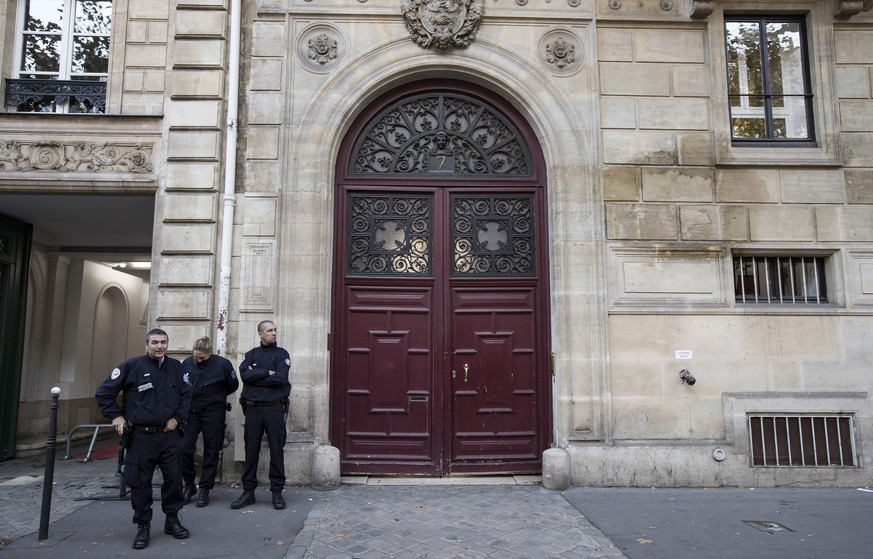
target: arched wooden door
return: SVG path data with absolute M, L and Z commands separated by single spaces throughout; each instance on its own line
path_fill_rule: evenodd
M 517 112 L 501 98 L 462 83 L 444 80 L 413 83 L 380 99 L 359 117 L 346 138 L 337 167 L 336 214 L 336 251 L 331 352 L 331 443 L 340 449 L 342 473 L 449 475 L 455 473 L 533 473 L 541 470 L 541 454 L 550 444 L 551 423 L 547 240 L 543 158 L 532 132 Z

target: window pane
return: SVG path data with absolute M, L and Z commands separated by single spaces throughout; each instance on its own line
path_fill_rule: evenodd
M 87 34 L 110 35 L 111 23 L 112 3 L 108 0 L 78 0 L 76 5 L 75 22 L 75 34 Z
M 808 100 L 803 97 L 797 96 L 780 97 L 773 97 L 774 137 L 781 139 L 805 139 L 810 138 L 807 121 L 807 106 Z
M 755 22 L 726 22 L 725 26 L 726 30 L 730 94 L 756 95 L 763 93 L 763 78 L 761 68 L 761 62 L 759 32 L 759 25 Z
M 62 27 L 63 5 L 63 0 L 28 0 L 26 4 L 24 30 L 27 31 L 60 31 Z
M 763 116 L 759 118 L 735 117 L 731 118 L 732 132 L 734 138 L 766 138 L 766 133 L 765 122 Z
M 53 97 L 49 96 L 41 98 L 39 101 L 29 100 L 15 107 L 17 112 L 56 112 L 56 105 Z
M 803 64 L 799 22 L 771 22 L 766 25 L 766 30 L 770 85 L 770 91 L 773 95 L 792 94 L 805 94 Z
M 24 72 L 52 72 L 57 73 L 60 68 L 60 48 L 61 40 L 59 36 L 36 35 L 26 35 L 24 39 L 23 58 L 20 70 Z
M 107 73 L 109 60 L 109 37 L 77 37 L 74 44 L 74 50 L 71 70 L 73 74 L 86 73 Z

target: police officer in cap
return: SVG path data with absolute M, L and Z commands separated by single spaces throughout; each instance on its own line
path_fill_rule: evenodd
M 183 479 L 185 484 L 184 495 L 185 504 L 189 503 L 196 491 L 194 483 L 195 475 L 194 457 L 199 435 L 203 433 L 203 456 L 196 507 L 204 507 L 209 505 L 209 492 L 214 486 L 220 450 L 224 442 L 227 406 L 226 397 L 238 390 L 239 384 L 233 364 L 227 359 L 221 356 L 212 354 L 213 350 L 212 343 L 209 337 L 202 337 L 194 342 L 192 354 L 181 363 L 184 371 L 193 385 L 191 407 L 186 426 L 181 462 Z
M 285 420 L 291 387 L 289 379 L 290 357 L 286 350 L 276 345 L 277 333 L 276 325 L 268 319 L 258 324 L 260 345 L 247 352 L 240 366 L 240 374 L 243 384 L 243 388 L 240 400 L 245 416 L 244 436 L 245 446 L 245 459 L 242 479 L 243 493 L 230 507 L 236 509 L 255 503 L 255 489 L 258 485 L 257 472 L 262 437 L 266 433 L 270 454 L 269 478 L 273 507 L 278 510 L 284 509 L 286 505 L 282 493 L 285 484 L 284 447 L 287 433 Z
M 111 421 L 119 435 L 124 435 L 126 428 L 130 437 L 124 465 L 124 481 L 131 489 L 131 504 L 134 511 L 133 521 L 137 526 L 137 533 L 133 543 L 133 549 L 143 549 L 149 544 L 152 513 L 152 479 L 156 468 L 160 467 L 163 478 L 161 506 L 165 516 L 164 532 L 178 539 L 188 538 L 190 532 L 181 524 L 178 513 L 183 508 L 182 481 L 180 470 L 181 436 L 177 427 L 187 419 L 191 398 L 191 388 L 178 360 L 166 356 L 169 335 L 162 329 L 151 329 L 146 336 L 146 354 L 128 359 L 117 367 L 96 391 L 95 397 L 102 414 Z M 117 403 L 117 395 L 123 392 L 122 406 Z

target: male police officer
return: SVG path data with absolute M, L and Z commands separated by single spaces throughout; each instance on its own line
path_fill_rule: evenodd
M 255 503 L 254 491 L 258 484 L 257 471 L 262 438 L 266 432 L 270 455 L 269 479 L 273 507 L 278 510 L 284 509 L 286 505 L 282 495 L 285 483 L 284 458 L 284 446 L 286 439 L 286 428 L 285 419 L 291 387 L 289 382 L 290 356 L 286 350 L 276 345 L 277 330 L 275 324 L 268 320 L 258 324 L 258 333 L 261 342 L 259 346 L 247 352 L 240 367 L 240 375 L 244 385 L 240 401 L 245 415 L 244 437 L 245 445 L 245 459 L 242 479 L 243 493 L 230 507 L 236 509 Z
M 102 414 L 111 421 L 119 435 L 123 434 L 127 423 L 132 438 L 125 458 L 123 482 L 131 487 L 131 504 L 134 511 L 133 521 L 139 527 L 133 543 L 133 549 L 144 549 L 149 543 L 152 514 L 152 480 L 156 467 L 160 467 L 163 478 L 161 507 L 166 516 L 164 532 L 178 539 L 188 538 L 189 532 L 180 522 L 178 514 L 183 506 L 180 460 L 181 438 L 177 428 L 187 418 L 191 397 L 191 388 L 179 361 L 165 355 L 168 345 L 168 334 L 160 329 L 153 329 L 146 334 L 146 354 L 128 359 L 117 367 L 96 391 L 95 397 Z M 122 406 L 115 400 L 120 392 L 124 393 Z
M 202 337 L 194 342 L 192 354 L 182 362 L 182 367 L 193 387 L 191 406 L 186 427 L 181 462 L 183 479 L 185 484 L 184 499 L 187 505 L 196 491 L 194 483 L 195 476 L 194 457 L 199 433 L 203 433 L 203 455 L 198 497 L 196 507 L 204 507 L 209 505 L 209 492 L 214 486 L 220 450 L 224 440 L 227 405 L 226 398 L 238 389 L 239 385 L 235 370 L 231 362 L 222 356 L 212 354 L 213 349 L 210 337 Z

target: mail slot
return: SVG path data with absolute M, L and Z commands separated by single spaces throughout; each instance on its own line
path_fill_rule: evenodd
M 409 397 L 409 401 L 412 402 L 425 402 L 428 400 L 428 396 L 424 395 L 410 395 Z

